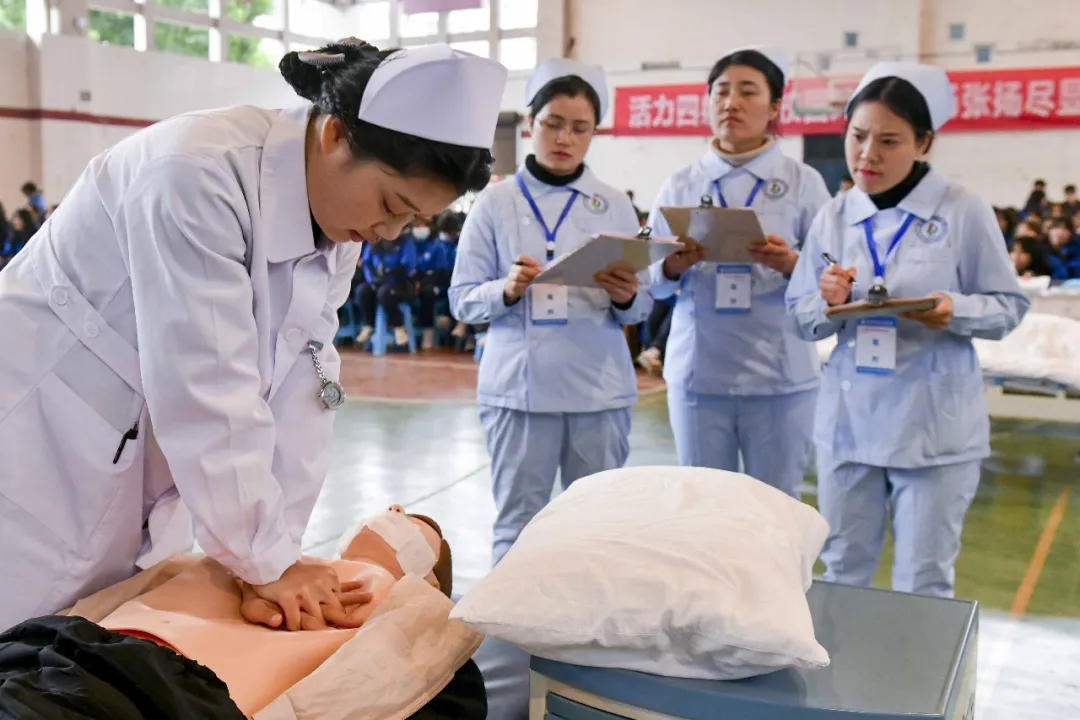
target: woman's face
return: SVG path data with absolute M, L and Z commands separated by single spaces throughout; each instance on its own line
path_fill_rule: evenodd
M 596 128 L 596 112 L 590 100 L 584 95 L 571 96 L 565 95 L 556 95 L 530 121 L 533 151 L 540 165 L 556 175 L 568 175 L 574 172 L 584 161 Z
M 722 149 L 738 152 L 751 149 L 760 145 L 767 136 L 769 124 L 779 116 L 780 102 L 770 101 L 770 92 L 765 74 L 754 68 L 738 65 L 729 65 L 713 83 L 710 89 L 710 120 L 714 136 L 719 142 Z
M 1072 238 L 1072 234 L 1067 228 L 1059 226 L 1055 226 L 1050 228 L 1047 234 L 1050 243 L 1055 249 L 1059 249 L 1069 242 Z
M 914 128 L 904 119 L 895 114 L 884 103 L 869 101 L 858 105 L 852 114 L 845 136 L 845 154 L 850 174 L 854 178 L 856 186 L 868 194 L 877 194 L 893 188 L 908 176 L 915 161 L 922 157 L 928 149 L 931 139 L 916 140 Z
M 379 237 L 396 238 L 408 224 L 420 217 L 430 217 L 440 212 L 456 199 L 457 194 L 451 183 L 424 177 L 404 177 L 382 163 L 374 161 L 355 161 L 341 122 L 331 116 L 321 115 L 309 121 L 306 166 L 308 200 L 315 222 L 333 242 L 360 241 L 375 242 Z
M 1024 274 L 1030 267 L 1032 258 L 1025 250 L 1022 244 L 1015 243 L 1012 248 L 1010 254 L 1015 268 L 1018 274 Z

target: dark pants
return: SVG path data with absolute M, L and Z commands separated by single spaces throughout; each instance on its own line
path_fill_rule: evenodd
M 433 328 L 435 324 L 435 307 L 440 297 L 445 297 L 450 283 L 450 272 L 445 270 L 435 270 L 425 273 L 419 280 L 419 327 L 424 328 Z
M 404 321 L 399 304 L 405 302 L 411 302 L 413 295 L 413 285 L 411 281 L 392 281 L 380 285 L 377 289 L 373 286 L 368 284 L 357 285 L 355 298 L 359 308 L 362 325 L 371 327 L 375 325 L 377 306 L 381 306 L 386 313 L 388 328 L 403 327 Z
M 646 321 L 645 336 L 646 348 L 655 347 L 661 351 L 661 356 L 664 356 L 671 323 L 672 308 L 669 304 L 662 302 L 656 302 L 653 307 Z

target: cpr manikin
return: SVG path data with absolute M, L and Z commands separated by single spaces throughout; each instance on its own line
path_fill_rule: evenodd
M 111 631 L 153 641 L 209 668 L 228 686 L 231 698 L 245 715 L 252 716 L 318 668 L 358 631 L 334 628 L 297 632 L 273 629 L 244 620 L 266 610 L 267 605 L 219 563 L 202 557 L 161 585 L 126 602 L 98 623 Z M 366 620 L 405 575 L 422 577 L 430 585 L 449 595 L 449 549 L 436 529 L 424 519 L 406 514 L 396 506 L 362 523 L 357 532 L 345 535 L 339 560 L 330 561 L 345 591 L 362 589 L 365 594 L 360 602 L 343 600 L 350 617 Z M 311 627 L 312 618 L 305 616 L 304 627 Z

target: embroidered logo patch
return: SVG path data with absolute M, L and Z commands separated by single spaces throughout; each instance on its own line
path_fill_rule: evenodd
M 930 220 L 919 223 L 916 231 L 918 236 L 923 240 L 927 242 L 934 243 L 940 241 L 945 238 L 948 232 L 948 224 L 942 217 L 934 216 Z
M 583 199 L 586 208 L 591 212 L 597 214 L 603 214 L 608 208 L 608 202 L 604 197 L 598 194 Z
M 768 181 L 765 186 L 764 190 L 767 197 L 774 200 L 781 198 L 788 192 L 789 188 L 788 184 L 785 181 L 775 178 Z

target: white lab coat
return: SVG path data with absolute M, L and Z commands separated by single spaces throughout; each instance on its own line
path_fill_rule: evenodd
M 201 548 L 254 584 L 275 580 L 299 555 L 301 537 L 328 468 L 333 416 L 317 399 L 320 383 L 306 345 L 311 338 L 324 344 L 319 357 L 328 377 L 337 378 L 340 362 L 332 342 L 361 246 L 315 243 L 305 184 L 305 135 L 309 106 L 282 111 L 240 107 L 181 116 L 145 129 L 92 160 L 61 206 L 14 261 L 0 273 L 0 324 L 6 339 L 0 367 L 0 631 L 31 616 L 50 613 L 133 573 L 140 553 L 148 563 L 191 546 L 191 516 Z

